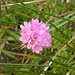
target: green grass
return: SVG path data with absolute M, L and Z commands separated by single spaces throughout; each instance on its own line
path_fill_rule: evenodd
M 69 71 L 70 75 L 75 75 L 75 7 L 74 2 L 71 2 L 71 4 L 67 4 L 66 2 L 62 3 L 61 2 L 60 0 L 50 0 L 52 1 L 47 0 L 43 3 L 43 7 L 41 11 L 39 3 L 35 3 L 29 4 L 26 5 L 21 2 L 28 2 L 33 0 L 8 0 L 6 1 L 10 4 L 13 3 L 16 5 L 7 7 L 2 7 L 0 13 L 1 13 L 0 16 L 0 73 L 4 74 L 5 75 L 13 75 L 11 74 L 18 75 L 41 75 L 39 74 L 44 73 L 46 75 L 66 75 Z M 41 20 L 45 23 L 50 26 L 50 30 L 52 37 L 52 44 L 51 48 L 46 49 L 46 48 L 39 54 L 32 53 L 32 51 L 27 49 L 19 40 L 20 34 L 20 28 L 19 26 L 25 21 L 31 21 L 32 18 L 38 18 L 41 22 Z M 48 69 L 44 72 L 44 68 L 47 67 L 48 65 Z M 18 2 L 23 4 L 17 4 L 15 3 L 19 3 Z M 50 66 L 49 63 L 52 62 L 52 63 Z M 7 0 L 3 0 L 4 2 Z

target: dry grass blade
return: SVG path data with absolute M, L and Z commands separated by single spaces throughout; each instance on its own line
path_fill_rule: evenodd
M 33 1 L 27 2 L 23 2 L 23 4 L 30 4 L 42 2 L 47 1 L 45 0 L 36 0 L 38 1 Z M 14 4 L 6 4 L 7 7 L 10 6 L 16 5 Z M 3 5 L 1 5 L 1 8 L 5 6 Z M 18 3 L 16 4 L 21 4 L 22 3 Z
M 24 63 L 25 57 L 25 55 L 22 59 L 22 62 L 20 63 Z M 26 51 L 24 53 L 26 56 Z

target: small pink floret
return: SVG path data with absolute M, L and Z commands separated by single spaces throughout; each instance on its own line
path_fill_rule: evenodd
M 19 39 L 20 41 L 24 43 L 27 47 L 27 48 L 32 50 L 33 54 L 34 52 L 38 54 L 42 51 L 44 47 L 48 47 L 47 48 L 51 46 L 52 40 L 51 34 L 50 34 L 49 30 L 49 26 L 45 26 L 47 25 L 45 24 L 41 21 L 40 23 L 38 19 L 32 19 L 31 22 L 24 22 L 24 25 L 20 25 L 21 30 L 20 35 L 21 35 Z

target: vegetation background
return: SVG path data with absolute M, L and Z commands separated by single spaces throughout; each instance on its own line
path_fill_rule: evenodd
M 66 1 L 62 0 L 26 0 L 0 0 L 0 75 L 75 75 L 75 1 L 73 0 L 68 0 Z M 45 23 L 50 26 L 50 30 L 52 37 L 52 44 L 51 48 L 45 49 L 39 54 L 32 53 L 32 51 L 27 49 L 19 40 L 20 34 L 19 35 L 20 30 L 19 26 L 25 21 L 31 21 L 32 18 L 37 18 Z

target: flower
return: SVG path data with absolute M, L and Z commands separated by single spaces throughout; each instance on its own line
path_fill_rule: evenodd
M 19 40 L 25 44 L 28 49 L 31 49 L 33 53 L 34 53 L 34 52 L 38 54 L 42 51 L 44 47 L 48 47 L 47 48 L 51 46 L 52 38 L 49 31 L 49 26 L 45 26 L 47 25 L 45 24 L 41 21 L 40 23 L 38 19 L 32 19 L 31 22 L 24 22 L 24 25 L 20 25 L 21 30 L 20 35 L 21 35 L 19 39 Z

